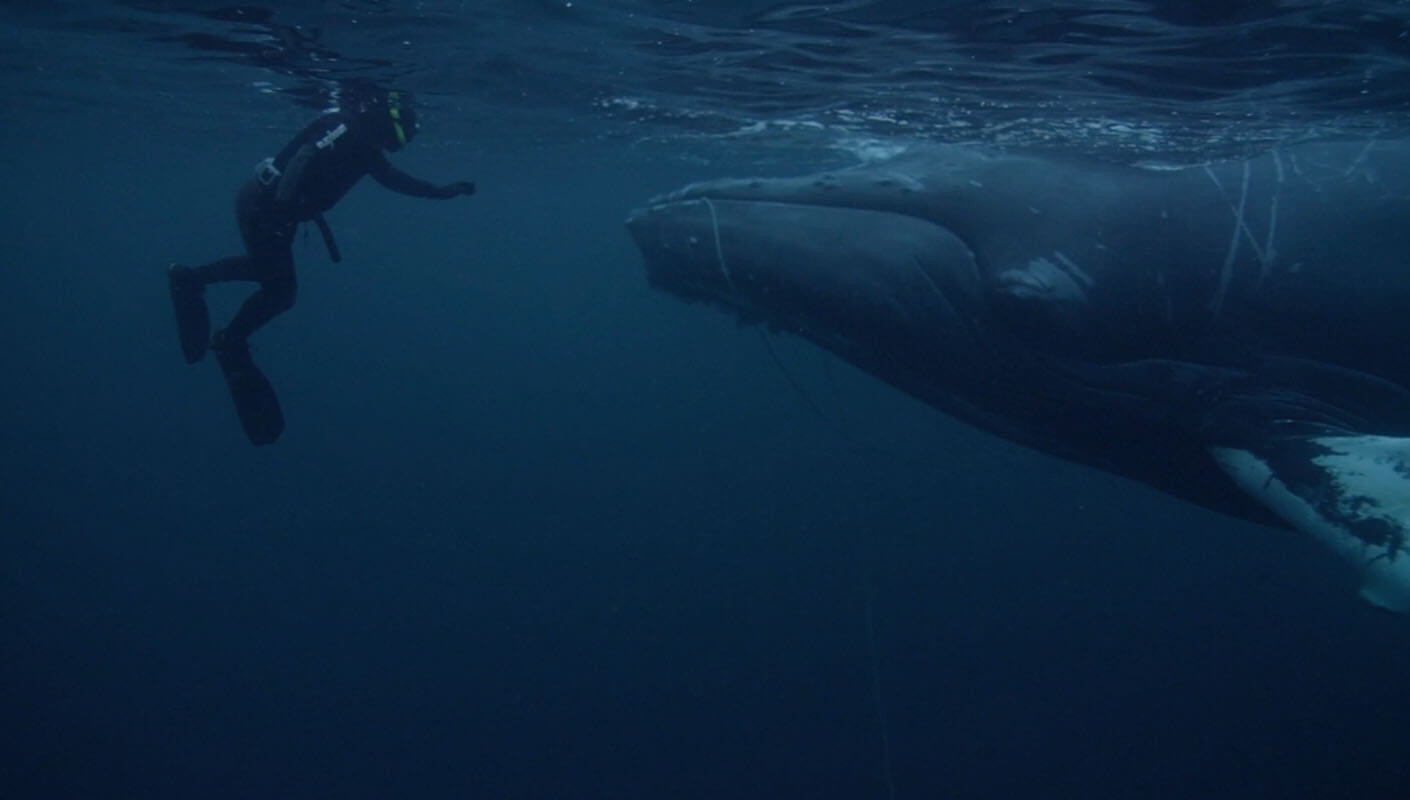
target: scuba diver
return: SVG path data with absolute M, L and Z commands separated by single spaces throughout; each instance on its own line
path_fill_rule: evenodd
M 257 164 L 254 175 L 239 189 L 236 201 L 237 222 L 247 254 L 225 258 L 196 268 L 172 264 L 168 269 L 169 286 L 185 361 L 195 364 L 209 349 L 215 352 L 247 435 L 255 445 L 273 443 L 284 429 L 282 412 L 272 386 L 252 361 L 247 341 L 252 332 L 293 306 L 297 292 L 292 247 L 298 224 L 311 221 L 318 226 L 332 262 L 341 258 L 331 231 L 323 216 L 366 174 L 393 192 L 415 197 L 446 199 L 475 193 L 475 184 L 465 181 L 436 186 L 399 171 L 390 164 L 383 153 L 399 151 L 418 131 L 417 116 L 406 93 L 377 89 L 354 99 L 353 108 L 330 111 L 305 127 L 278 154 Z M 204 293 L 207 284 L 228 281 L 252 281 L 260 284 L 225 327 L 212 334 Z

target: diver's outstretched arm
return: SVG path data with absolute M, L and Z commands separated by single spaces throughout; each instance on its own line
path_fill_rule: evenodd
M 474 182 L 464 181 L 438 186 L 427 182 L 396 169 L 383 157 L 379 157 L 368 172 L 378 183 L 395 192 L 409 196 L 436 199 L 447 199 L 463 195 L 472 195 L 475 191 Z

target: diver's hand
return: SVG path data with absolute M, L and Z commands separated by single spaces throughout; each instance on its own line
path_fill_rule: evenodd
M 473 195 L 476 190 L 475 183 L 468 181 L 461 181 L 441 187 L 441 197 L 447 199 L 463 195 L 468 196 Z

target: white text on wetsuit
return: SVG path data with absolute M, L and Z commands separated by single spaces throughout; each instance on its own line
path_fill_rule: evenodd
M 326 149 L 332 146 L 336 141 L 339 138 L 347 132 L 347 127 L 345 123 L 341 123 L 336 127 L 329 131 L 320 139 L 316 143 L 316 147 L 320 149 Z

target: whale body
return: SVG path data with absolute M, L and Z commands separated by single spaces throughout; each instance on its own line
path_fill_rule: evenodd
M 926 149 L 883 163 L 800 177 L 716 180 L 692 185 L 650 201 L 627 218 L 653 286 L 685 300 L 712 303 L 748 320 L 803 337 L 937 409 L 1013 442 L 1133 479 L 1225 515 L 1309 532 L 1359 571 L 1363 596 L 1380 607 L 1410 613 L 1410 142 L 1319 143 L 1272 151 L 1248 160 L 1159 169 L 958 148 Z

